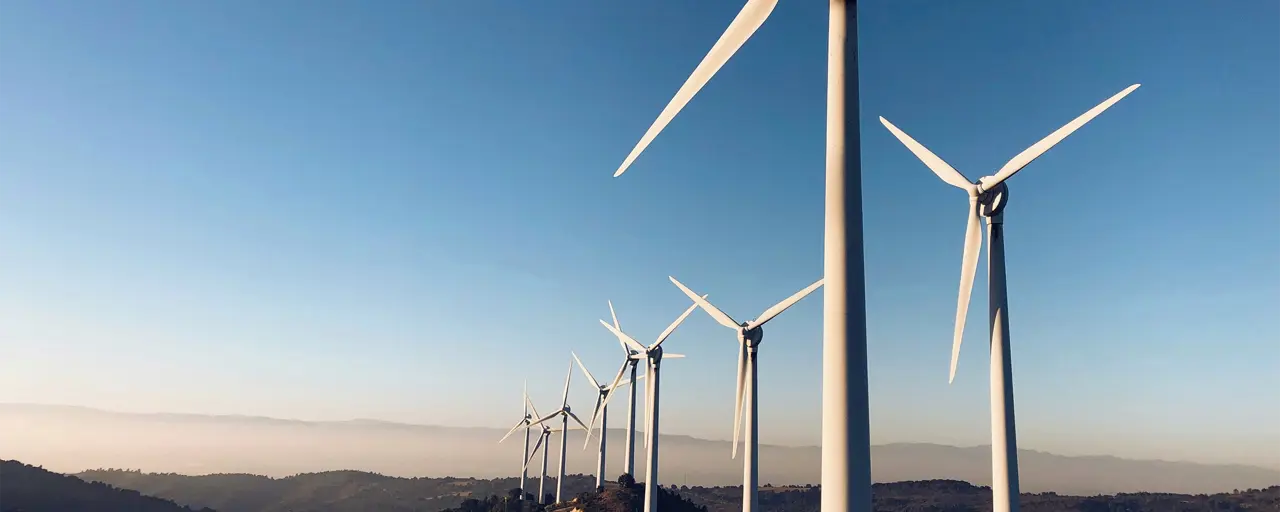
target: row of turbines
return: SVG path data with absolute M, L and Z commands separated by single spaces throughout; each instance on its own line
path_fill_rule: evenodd
M 862 254 L 861 180 L 858 125 L 856 0 L 829 0 L 828 55 L 824 279 L 791 298 L 797 300 L 824 283 L 822 454 L 822 511 L 845 512 L 870 509 L 871 472 L 866 347 L 865 285 Z M 993 511 L 1017 511 L 1019 494 L 1003 226 L 1003 215 L 1010 195 L 1004 181 L 1140 86 L 1134 83 L 1019 153 L 993 174 L 973 182 L 881 116 L 880 123 L 943 181 L 967 192 L 969 203 L 950 370 L 953 381 L 981 245 L 983 220 L 987 224 Z M 645 347 L 623 333 L 617 324 L 604 324 L 623 342 L 629 361 L 648 360 L 647 449 L 645 512 L 656 511 L 658 365 L 663 357 L 660 344 L 695 307 L 702 307 L 718 322 L 737 331 L 741 344 L 734 449 L 735 456 L 745 394 L 747 431 L 744 477 L 743 511 L 752 512 L 757 508 L 756 412 L 754 359 L 768 313 L 753 322 L 738 323 L 672 279 L 695 303 L 652 345 Z M 757 30 L 777 6 L 778 0 L 749 0 L 615 172 L 615 178 L 624 173 L 651 142 Z M 560 411 L 547 417 L 527 417 L 516 429 L 542 425 L 544 440 L 553 430 L 544 423 L 561 414 L 562 441 L 570 417 L 590 434 L 591 428 L 567 410 L 567 394 Z M 634 391 L 633 385 L 627 457 L 628 473 L 633 469 Z M 625 384 L 616 378 L 612 385 L 599 387 L 603 396 L 591 423 L 615 390 Z M 560 471 L 563 482 L 564 450 L 562 442 Z M 634 362 L 632 366 L 632 385 L 636 379 Z
M 819 280 L 766 310 L 752 321 L 738 322 L 705 299 L 709 295 L 698 295 L 673 277 L 669 277 L 672 283 L 694 302 L 649 345 L 644 345 L 622 330 L 611 301 L 608 303 L 613 323 L 599 322 L 616 337 L 624 353 L 624 359 L 614 379 L 608 384 L 599 383 L 573 352 L 559 410 L 541 417 L 525 391 L 523 398 L 523 417 L 500 439 L 499 444 L 523 427 L 525 431 L 520 484 L 522 496 L 526 489 L 528 465 L 553 433 L 561 433 L 560 455 L 555 495 L 555 502 L 562 501 L 566 459 L 567 436 L 570 420 L 587 432 L 583 450 L 589 447 L 596 420 L 600 421 L 599 448 L 595 486 L 603 489 L 606 464 L 607 429 L 607 405 L 620 388 L 629 387 L 629 397 L 624 459 L 625 472 L 634 475 L 635 457 L 636 382 L 646 379 L 645 422 L 645 511 L 656 511 L 656 496 L 658 484 L 660 368 L 662 360 L 684 358 L 683 354 L 665 353 L 661 345 L 696 308 L 701 308 L 720 324 L 735 331 L 738 347 L 738 357 L 732 457 L 736 458 L 741 431 L 746 431 L 744 454 L 744 487 L 751 495 L 744 497 L 744 509 L 751 510 L 756 500 L 758 477 L 758 424 L 756 355 L 763 336 L 762 326 L 822 286 L 823 280 Z M 568 401 L 574 363 L 578 366 L 598 396 L 590 421 L 585 423 L 571 411 Z M 538 497 L 544 496 L 549 447 L 543 450 Z M 535 427 L 540 427 L 540 434 L 531 452 L 529 448 L 530 435 Z M 640 361 L 646 362 L 646 374 L 637 375 Z M 558 418 L 561 423 L 558 429 L 548 424 Z

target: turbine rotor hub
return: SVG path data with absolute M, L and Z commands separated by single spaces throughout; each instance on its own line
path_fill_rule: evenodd
M 1007 204 L 1009 195 L 1007 186 L 1003 181 L 995 186 L 987 190 L 980 192 L 978 198 L 979 214 L 984 217 L 993 218 L 999 216 Z
M 750 329 L 743 329 L 742 338 L 747 344 L 749 348 L 754 348 L 762 342 L 763 334 L 762 327 L 758 326 Z

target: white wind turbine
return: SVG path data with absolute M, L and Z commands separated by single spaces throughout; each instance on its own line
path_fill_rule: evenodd
M 673 322 L 662 332 L 654 343 L 646 347 L 604 320 L 599 322 L 635 351 L 631 358 L 636 359 L 645 359 L 647 363 L 646 420 L 645 432 L 647 453 L 644 508 L 644 512 L 655 512 L 657 503 L 658 454 L 659 396 L 660 365 L 663 358 L 684 358 L 682 354 L 664 354 L 661 345 L 698 305 L 696 303 L 691 305 Z M 622 375 L 621 372 L 612 384 L 612 389 L 601 405 L 605 405 L 612 396 Z
M 553 428 L 545 424 L 541 424 L 541 430 L 537 443 L 533 449 L 527 456 L 522 471 L 527 471 L 527 465 L 537 453 L 540 448 L 546 447 L 543 451 L 539 484 L 539 491 L 535 501 L 538 503 L 544 503 L 545 482 L 548 464 L 549 443 L 550 435 L 563 429 Z M 526 399 L 529 408 L 535 417 L 537 412 L 532 403 Z
M 529 440 L 530 429 L 534 415 L 530 415 L 531 403 L 528 398 L 527 389 L 527 381 L 522 392 L 523 410 L 523 417 L 499 442 L 503 442 L 521 427 L 525 430 L 522 461 L 522 467 L 520 479 L 521 500 L 523 500 L 526 491 L 527 469 L 527 463 L 530 457 L 529 446 Z
M 1140 86 L 1134 84 L 1099 104 L 1014 157 L 993 175 L 972 182 L 934 154 L 884 118 L 880 118 L 882 124 L 943 181 L 966 191 L 969 197 L 968 216 L 953 342 L 949 382 L 954 379 L 967 311 L 981 245 L 981 230 L 979 216 L 985 217 L 988 230 L 991 434 L 992 438 L 993 510 L 997 512 L 1013 512 L 1018 510 L 1019 487 L 1012 374 L 1010 355 L 1008 306 L 1006 285 L 1003 222 L 1003 211 L 1008 201 L 1008 189 L 1004 182 L 1046 151 Z
M 866 334 L 865 281 L 863 257 L 862 204 L 858 122 L 857 0 L 829 0 L 826 123 L 826 170 L 824 260 L 824 315 L 823 346 L 821 510 L 828 512 L 844 512 L 871 509 L 871 469 Z M 765 21 L 779 1 L 775 0 L 749 0 L 615 172 L 615 178 L 623 173 L 649 144 Z
M 758 407 L 757 382 L 757 351 L 763 337 L 763 325 L 811 293 L 824 283 L 821 279 L 780 302 L 767 309 L 754 320 L 747 322 L 738 322 L 692 291 L 673 277 L 668 277 L 676 286 L 721 325 L 736 331 L 739 344 L 732 457 L 736 458 L 740 428 L 742 423 L 744 394 L 747 402 L 745 419 L 747 436 L 745 443 L 743 487 L 743 512 L 754 512 L 758 507 Z
M 627 436 L 624 442 L 624 472 L 634 477 L 636 406 L 637 386 L 632 385 L 629 390 L 627 425 Z M 632 357 L 640 354 L 628 346 L 622 339 L 617 339 L 624 353 L 624 368 L 629 365 L 630 371 L 630 382 L 635 383 L 643 376 L 637 376 L 637 369 L 640 358 Z M 608 301 L 614 328 L 621 331 L 620 325 L 613 307 L 611 301 Z M 588 426 L 594 426 L 594 418 Z M 606 405 L 602 401 L 599 406 Z M 597 411 L 601 410 L 598 405 Z
M 597 392 L 597 399 L 591 421 L 587 423 L 588 430 L 584 442 L 584 449 L 589 445 L 591 434 L 590 428 L 594 428 L 596 418 L 599 417 L 601 421 L 597 472 L 596 477 L 596 490 L 604 489 L 604 474 L 606 470 L 607 417 L 607 407 L 603 402 L 613 388 L 611 385 L 602 385 L 597 381 L 582 363 L 575 353 L 571 353 L 575 361 L 586 377 L 590 386 Z M 618 372 L 619 378 L 623 375 L 630 364 L 629 360 L 623 363 Z M 616 385 L 627 386 L 634 384 L 633 379 Z M 643 378 L 642 374 L 637 378 Z
M 552 413 L 540 418 L 531 424 L 536 425 L 542 424 L 558 416 L 562 419 L 562 424 L 559 430 L 561 434 L 560 453 L 556 494 L 556 503 L 561 502 L 565 473 L 567 432 L 569 428 L 568 421 L 571 418 L 586 431 L 590 430 L 572 411 L 567 402 L 568 398 L 573 365 L 571 362 L 566 377 L 561 408 Z

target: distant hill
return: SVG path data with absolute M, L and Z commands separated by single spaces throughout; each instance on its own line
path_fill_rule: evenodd
M 521 440 L 518 435 L 498 445 L 505 429 L 427 426 L 365 420 L 332 422 L 312 422 L 241 416 L 115 413 L 87 408 L 21 404 L 0 404 L 0 432 L 5 432 L 5 457 L 39 463 L 50 469 L 69 473 L 97 467 L 125 467 L 185 474 L 250 473 L 280 477 L 339 468 L 353 468 L 387 475 L 492 478 L 510 475 L 517 471 Z M 1021 490 L 1028 492 L 1054 492 L 1082 495 L 1140 492 L 1212 493 L 1280 484 L 1280 470 L 1241 465 L 1223 465 L 1124 459 L 1105 456 L 1064 456 L 1024 449 L 1019 451 Z M 873 446 L 873 476 L 876 482 L 939 480 L 961 480 L 984 486 L 990 484 L 990 452 L 987 446 L 957 447 L 917 442 Z M 663 434 L 661 468 L 665 483 L 711 486 L 741 483 L 741 460 L 730 459 L 730 442 Z M 820 481 L 820 448 L 760 445 L 761 483 L 801 485 Z M 596 470 L 595 450 L 583 450 L 582 432 L 573 430 L 569 436 L 567 473 L 591 474 Z M 611 429 L 607 476 L 621 475 L 622 431 Z M 551 453 L 559 451 L 559 437 L 552 437 Z
M 220 474 L 197 476 L 143 473 L 129 470 L 105 469 L 84 472 L 74 475 L 86 481 L 100 482 L 170 499 L 184 505 L 213 508 L 220 512 L 281 512 L 296 511 L 353 512 L 378 511 L 433 512 L 459 506 L 469 498 L 483 499 L 490 496 L 504 496 L 509 489 L 519 488 L 518 478 L 483 479 L 467 478 L 402 478 L 357 471 L 336 471 L 302 474 L 280 478 L 243 474 Z M 594 476 L 567 475 L 564 491 L 567 496 L 575 496 L 594 488 Z M 549 477 L 544 490 L 554 492 L 556 479 Z M 529 491 L 537 493 L 538 483 L 536 477 L 528 482 Z
M 169 500 L 144 495 L 135 490 L 119 488 L 102 483 L 92 483 L 73 476 L 59 474 L 11 460 L 0 460 L 0 512 L 192 512 L 191 508 L 181 506 Z M 213 512 L 210 508 L 201 512 Z

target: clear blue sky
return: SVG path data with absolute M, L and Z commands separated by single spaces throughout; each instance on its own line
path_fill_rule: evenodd
M 826 2 L 783 1 L 766 24 L 622 178 L 609 176 L 738 10 L 739 2 L 181 2 L 146 1 L 117 5 L 61 1 L 5 2 L 0 17 L 0 401 L 68 403 L 122 410 L 252 414 L 313 419 L 365 417 L 457 425 L 504 426 L 517 419 L 522 378 L 540 405 L 556 401 L 572 349 L 603 379 L 621 361 L 615 341 L 597 323 L 613 299 L 626 331 L 651 340 L 688 302 L 665 278 L 672 273 L 734 316 L 747 318 L 821 276 Z M 966 445 L 988 443 L 984 263 L 955 385 L 946 381 L 966 198 L 931 174 L 875 120 L 883 114 L 972 178 L 986 175 L 1044 135 L 1133 82 L 1144 86 L 1013 178 L 1006 226 L 1019 431 L 1022 446 L 1055 452 L 1280 464 L 1271 448 L 1280 444 L 1280 263 L 1280 4 L 1270 0 L 1211 3 L 1189 1 L 958 2 L 878 0 L 861 5 L 861 106 L 874 441 L 931 441 Z M 763 442 L 809 444 L 819 441 L 821 296 L 817 293 L 770 324 L 761 356 Z M 690 358 L 665 365 L 663 431 L 720 439 L 730 436 L 735 350 L 732 333 L 698 312 L 667 343 Z M 574 402 L 587 411 L 591 394 L 578 381 Z

